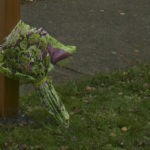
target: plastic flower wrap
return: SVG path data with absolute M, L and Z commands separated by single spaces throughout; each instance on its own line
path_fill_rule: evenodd
M 47 77 L 48 73 L 53 69 L 55 64 L 59 61 L 61 62 L 62 60 L 67 58 L 72 55 L 72 53 L 76 51 L 76 46 L 65 46 L 49 35 L 46 31 L 41 28 L 37 29 L 30 26 L 26 24 L 20 20 L 19 22 L 13 30 L 5 39 L 0 49 L 0 72 L 7 76 L 7 77 L 23 81 L 29 83 L 29 82 L 33 83 L 38 94 L 52 116 L 58 121 L 68 126 L 69 124 L 69 115 L 64 106 L 62 102 L 59 98 L 52 84 L 52 81 Z

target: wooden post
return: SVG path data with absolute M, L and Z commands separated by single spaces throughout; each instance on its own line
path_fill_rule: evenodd
M 19 81 L 13 80 L 8 78 L 1 74 L 0 75 L 0 117 L 3 118 L 8 117 L 15 116 L 18 114 L 19 96 Z M 0 0 L 0 44 L 1 44 L 3 40 L 12 30 L 20 19 L 20 0 Z

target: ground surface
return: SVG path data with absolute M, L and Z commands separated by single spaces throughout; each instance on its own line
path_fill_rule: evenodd
M 77 45 L 78 50 L 72 61 L 66 67 L 70 69 L 63 68 L 59 70 L 59 67 L 53 74 L 54 82 L 60 84 L 56 88 L 70 115 L 70 128 L 68 129 L 62 127 L 58 127 L 47 111 L 41 103 L 39 97 L 34 93 L 24 96 L 20 95 L 20 112 L 18 118 L 13 118 L 4 120 L 0 120 L 0 149 L 7 150 L 38 150 L 120 150 L 150 150 L 150 121 L 149 117 L 150 111 L 150 62 L 146 65 L 138 65 L 130 69 L 108 74 L 99 74 L 87 80 L 79 82 L 72 82 L 60 85 L 62 81 L 81 79 L 89 74 L 109 72 L 136 64 L 145 62 L 149 60 L 149 39 L 150 24 L 149 15 L 149 2 L 145 0 L 142 1 L 138 0 L 132 1 L 126 0 L 112 0 L 108 2 L 101 0 L 90 1 L 84 0 L 80 1 L 64 0 L 44 0 L 37 3 L 29 3 L 22 6 L 22 19 L 28 23 L 35 26 L 42 26 L 50 32 L 56 38 L 66 44 L 70 44 Z M 22 85 L 21 92 L 29 92 L 33 89 L 30 87 L 25 89 Z
M 36 93 L 29 94 L 24 96 L 20 96 L 19 116 L 14 118 L 2 120 L 0 118 L 0 149 L 3 150 L 150 150 L 150 120 L 149 116 L 150 112 L 150 63 L 143 65 L 138 65 L 126 70 L 108 74 L 110 75 L 99 74 L 87 80 L 78 82 L 72 82 L 57 86 L 56 87 L 60 97 L 70 115 L 70 128 L 65 128 L 57 124 L 44 106 Z
M 76 80 L 84 78 L 85 75 L 92 75 L 96 73 L 103 72 L 111 72 L 111 71 L 127 67 L 139 63 L 147 62 L 150 58 L 150 12 L 149 8 L 150 2 L 149 0 L 136 0 L 132 1 L 128 0 L 113 0 L 109 1 L 103 0 L 74 0 L 45 0 L 34 3 L 27 3 L 21 6 L 21 18 L 27 23 L 34 26 L 39 27 L 43 27 L 54 37 L 60 41 L 65 44 L 77 46 L 77 52 L 74 56 L 72 60 L 62 69 L 58 68 L 52 74 L 55 82 L 65 82 L 69 80 Z

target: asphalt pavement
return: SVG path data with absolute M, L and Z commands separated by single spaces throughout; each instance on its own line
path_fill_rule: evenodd
M 62 68 L 56 67 L 54 71 L 50 73 L 54 81 L 54 84 L 58 84 L 62 82 L 66 82 L 76 80 L 82 80 L 86 76 L 91 76 L 97 73 L 108 73 L 120 69 L 139 64 L 144 63 L 150 60 L 150 10 L 149 8 L 150 4 L 150 0 L 133 0 L 135 1 L 127 0 L 76 0 L 42 0 L 40 1 L 31 3 L 27 3 L 21 6 L 21 19 L 27 23 L 33 26 L 38 27 L 42 27 L 49 32 L 50 35 L 54 37 L 61 42 L 67 45 L 73 45 L 77 46 L 77 52 L 73 57 L 68 64 L 64 65 Z M 28 93 L 34 90 L 31 85 L 20 86 L 20 93 Z

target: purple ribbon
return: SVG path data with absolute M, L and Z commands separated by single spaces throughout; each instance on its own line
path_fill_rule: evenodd
M 68 56 L 72 56 L 72 55 L 65 51 L 61 49 L 55 48 L 54 48 L 48 43 L 47 49 L 51 58 L 51 63 L 55 65 L 57 62 L 61 60 L 70 57 Z

